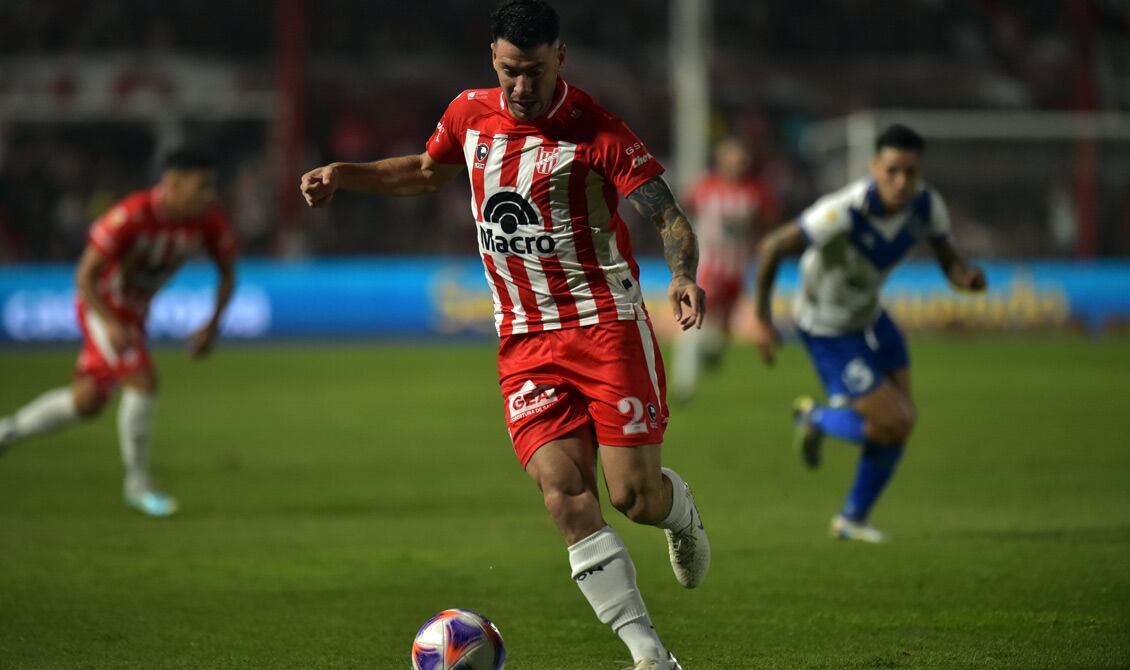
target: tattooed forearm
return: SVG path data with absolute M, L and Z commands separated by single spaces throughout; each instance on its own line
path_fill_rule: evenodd
M 656 177 L 638 188 L 630 195 L 629 199 L 640 213 L 659 229 L 663 242 L 665 260 L 674 277 L 684 276 L 693 281 L 696 275 L 698 260 L 698 249 L 696 237 L 688 219 L 677 203 L 669 187 L 661 177 Z

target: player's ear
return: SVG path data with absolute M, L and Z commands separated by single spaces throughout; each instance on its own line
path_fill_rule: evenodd
M 558 70 L 560 71 L 564 69 L 566 60 L 566 45 L 562 41 L 558 47 L 556 57 L 557 55 L 557 60 Z

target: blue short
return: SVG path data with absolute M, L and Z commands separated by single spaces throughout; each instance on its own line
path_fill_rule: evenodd
M 815 336 L 802 331 L 797 331 L 821 379 L 829 400 L 840 396 L 856 398 L 866 395 L 880 385 L 889 374 L 897 370 L 909 367 L 910 361 L 904 336 L 887 313 L 883 311 L 878 319 L 865 331 L 836 336 Z

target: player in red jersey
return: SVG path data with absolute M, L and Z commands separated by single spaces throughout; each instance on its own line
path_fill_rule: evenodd
M 572 576 L 602 622 L 612 627 L 631 651 L 636 668 L 679 668 L 654 630 L 635 581 L 635 568 L 624 544 L 601 516 L 595 461 L 599 452 L 612 505 L 634 521 L 665 529 L 673 568 L 680 583 L 693 588 L 706 576 L 710 546 L 689 489 L 675 471 L 661 467 L 661 443 L 667 420 L 663 366 L 643 300 L 628 233 L 616 209 L 621 194 L 660 229 L 672 277 L 668 295 L 682 329 L 702 326 L 706 297 L 695 281 L 698 248 L 690 225 L 661 176 L 664 169 L 626 125 L 585 93 L 558 77 L 566 59 L 555 11 L 542 0 L 514 0 L 500 5 L 492 15 L 492 61 L 501 87 L 461 92 L 449 105 L 422 153 L 361 164 L 332 163 L 303 175 L 301 189 L 310 206 L 325 206 L 339 188 L 389 196 L 407 196 L 437 191 L 467 168 L 472 192 L 471 209 L 487 282 L 492 290 L 500 345 L 498 364 L 506 420 L 519 461 L 541 490 L 547 509 L 567 541 Z
M 731 330 L 731 321 L 745 282 L 746 273 L 754 257 L 757 237 L 776 225 L 777 205 L 773 194 L 761 181 L 750 175 L 751 155 L 741 140 L 731 137 L 721 141 L 715 148 L 714 169 L 697 182 L 689 194 L 687 207 L 695 217 L 695 226 L 700 246 L 700 261 L 697 279 L 699 284 L 711 297 L 711 312 L 702 329 L 685 332 L 675 350 L 674 393 L 677 400 L 688 401 L 694 394 L 701 364 L 715 365 L 719 362 Z
M 118 413 L 119 442 L 125 471 L 124 496 L 127 504 L 150 516 L 169 516 L 177 510 L 177 500 L 155 489 L 149 473 L 150 434 L 157 389 L 157 376 L 145 344 L 145 320 L 152 297 L 189 257 L 203 247 L 215 263 L 220 276 L 214 312 L 208 322 L 189 338 L 189 353 L 196 359 L 208 353 L 217 337 L 221 317 L 234 289 L 235 241 L 222 208 L 216 203 L 215 174 L 209 156 L 183 148 L 168 155 L 160 182 L 153 188 L 127 196 L 94 223 L 76 272 L 78 320 L 84 340 L 72 384 L 47 392 L 0 422 L 0 450 L 21 438 L 40 433 L 98 414 L 119 384 L 124 387 Z

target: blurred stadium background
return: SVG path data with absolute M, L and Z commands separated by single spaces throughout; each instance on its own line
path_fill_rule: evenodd
M 119 510 L 112 418 L 6 456 L 0 470 L 0 667 L 400 667 L 415 625 L 443 606 L 479 607 L 493 616 L 511 643 L 513 668 L 578 668 L 555 655 L 590 637 L 600 641 L 579 653 L 592 669 L 619 653 L 560 575 L 563 558 L 530 486 L 513 467 L 495 395 L 490 308 L 461 179 L 439 196 L 394 201 L 340 194 L 330 210 L 307 210 L 296 187 L 302 171 L 327 162 L 419 152 L 450 98 L 464 88 L 496 85 L 489 63 L 487 17 L 494 0 L 0 1 L 0 413 L 68 377 L 75 340 L 72 275 L 89 223 L 121 196 L 152 183 L 163 151 L 185 142 L 208 147 L 219 157 L 221 193 L 241 240 L 240 286 L 223 334 L 269 346 L 222 348 L 207 366 L 190 367 L 173 351 L 159 351 L 165 387 L 155 459 L 186 504 L 185 519 L 159 529 Z M 694 622 L 674 618 L 685 596 L 672 591 L 658 552 L 635 551 L 649 600 L 690 667 L 1125 667 L 1130 656 L 1126 399 L 1130 374 L 1124 331 L 1130 320 L 1130 4 L 1122 0 L 758 0 L 558 0 L 569 56 L 566 76 L 628 121 L 684 188 L 705 166 L 711 140 L 737 133 L 755 150 L 757 172 L 776 192 L 786 221 L 819 195 L 862 173 L 878 128 L 899 119 L 927 137 L 926 177 L 949 201 L 958 246 L 988 268 L 992 290 L 985 296 L 952 295 L 928 258 L 899 269 L 885 294 L 898 319 L 914 332 L 923 407 L 922 448 L 882 513 L 901 544 L 886 555 L 840 552 L 820 535 L 847 479 L 848 456 L 828 465 L 837 474 L 800 480 L 787 453 L 787 401 L 815 384 L 799 351 L 787 350 L 776 378 L 762 374 L 746 348 L 704 389 L 702 401 L 674 416 L 671 457 L 696 471 L 721 561 Z M 183 338 L 210 309 L 212 270 L 190 264 L 158 300 L 149 325 L 154 338 Z M 657 326 L 668 327 L 659 237 L 627 211 Z M 784 269 L 776 313 L 784 316 L 796 269 Z M 655 537 L 629 528 L 629 541 L 655 544 Z M 529 547 L 498 554 L 520 534 Z M 734 620 L 755 623 L 754 632 L 733 633 Z M 384 341 L 376 347 L 340 346 L 345 340 Z

